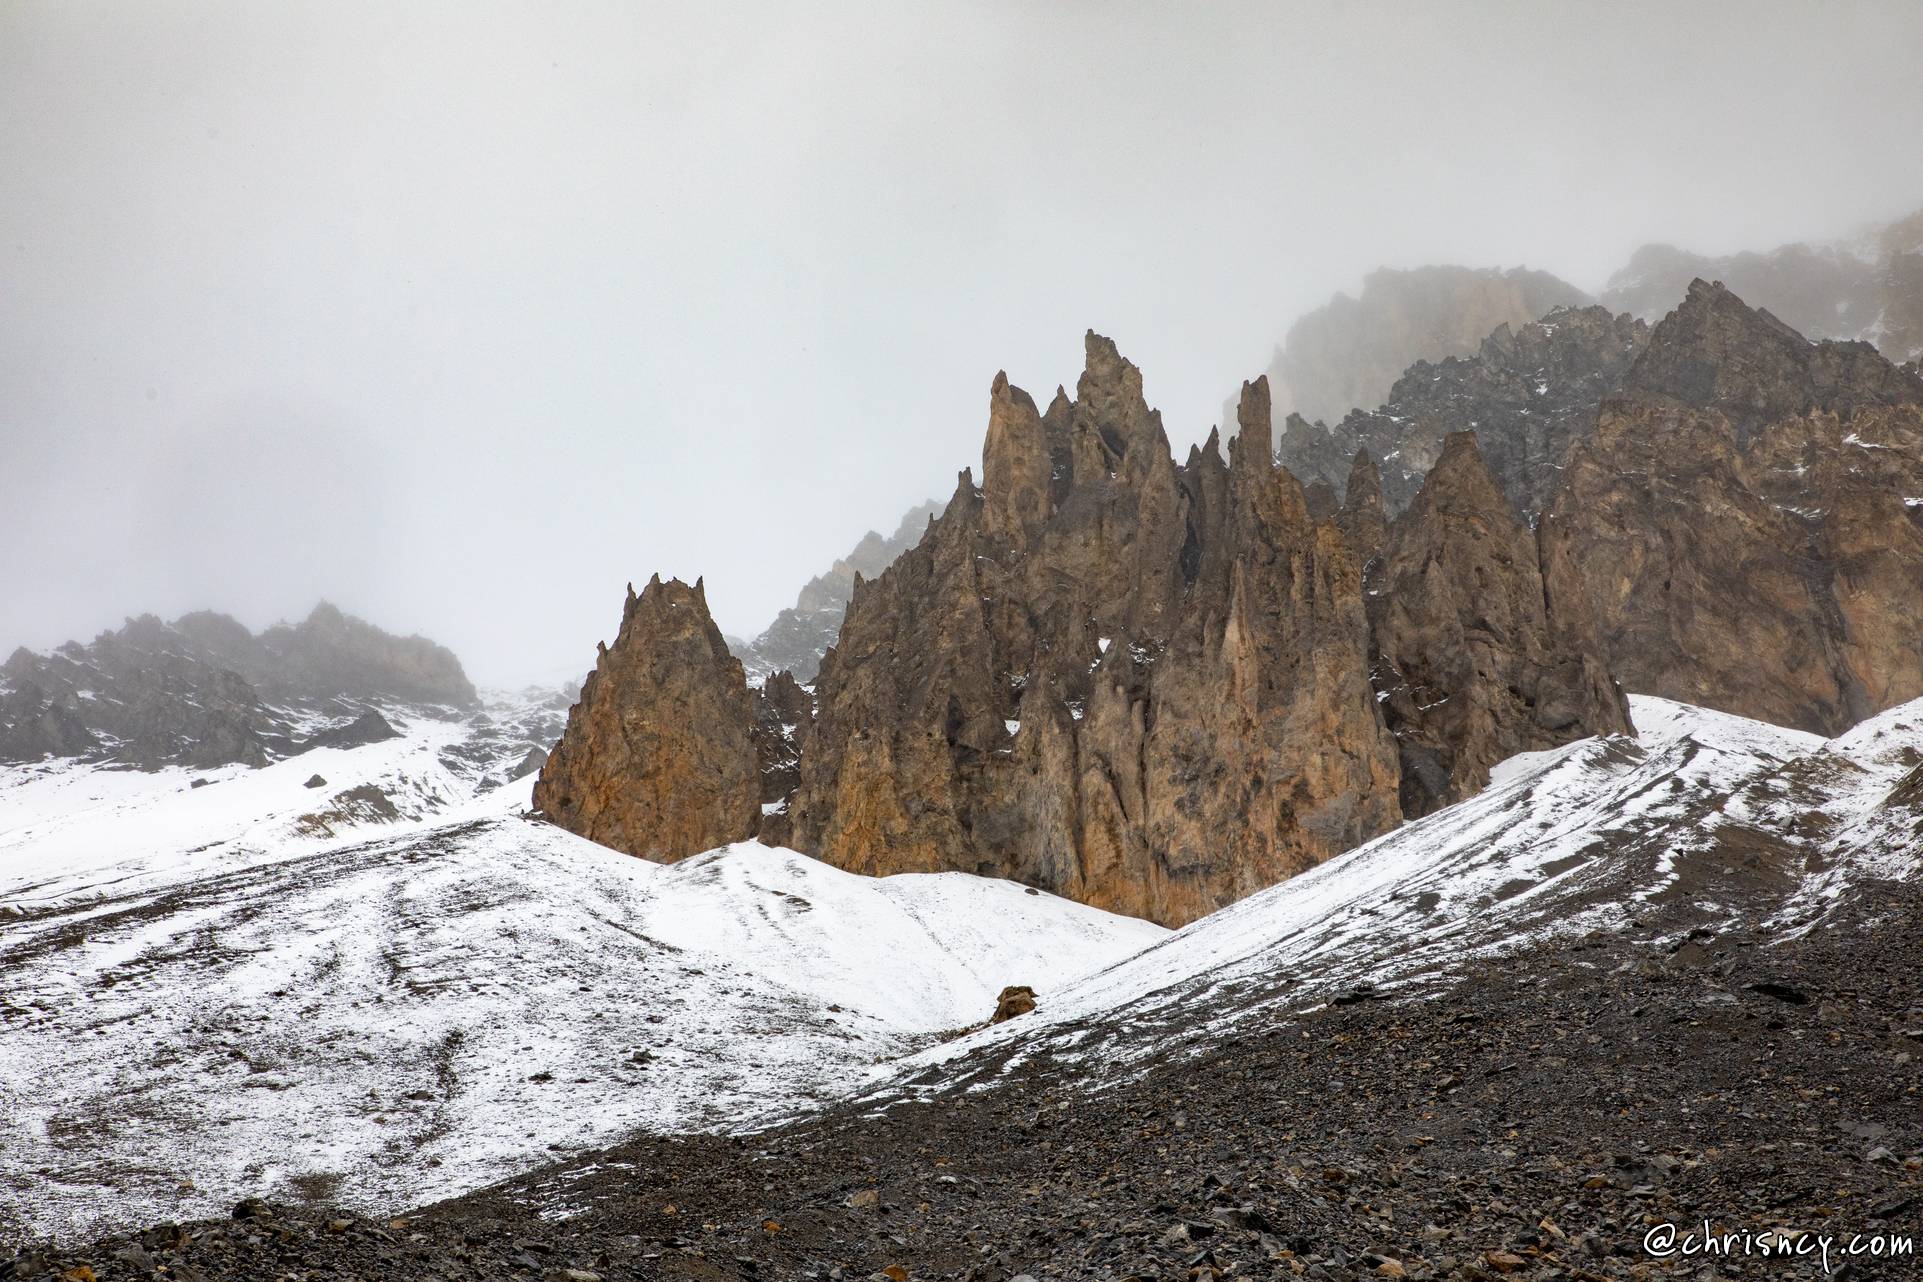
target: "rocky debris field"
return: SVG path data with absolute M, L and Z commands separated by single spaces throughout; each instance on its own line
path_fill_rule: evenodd
M 1235 1040 L 1200 1052 L 1169 1043 L 1138 1075 L 1090 1096 L 1073 1070 L 1044 1056 L 1010 1063 L 993 1089 L 941 1093 L 879 1109 L 857 1104 L 749 1137 L 639 1138 L 419 1212 L 369 1218 L 320 1207 L 244 1202 L 229 1220 L 165 1226 L 90 1243 L 22 1244 L 0 1277 L 235 1279 L 957 1279 L 1510 1278 L 1913 1277 L 1916 1261 L 1846 1257 L 1851 1236 L 1923 1230 L 1923 989 L 1916 924 L 1923 898 L 1914 882 L 1865 884 L 1804 937 L 1664 932 L 1657 907 L 1647 921 L 1475 965 L 1461 984 L 1410 1001 L 1358 988 L 1303 1016 L 1245 1019 Z M 1719 1231 L 1803 1230 L 1834 1236 L 1826 1275 L 1821 1256 L 1652 1258 L 1642 1247 L 1651 1227 L 1707 1221 Z M 1019 1040 L 983 1053 L 1015 1055 Z

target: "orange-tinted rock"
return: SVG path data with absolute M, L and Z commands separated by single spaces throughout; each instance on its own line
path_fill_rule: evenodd
M 554 822 L 582 836 L 630 854 L 667 863 L 754 835 L 759 827 L 762 783 L 754 739 L 755 709 L 740 662 L 732 656 L 710 616 L 701 583 L 662 582 L 657 575 L 638 598 L 630 590 L 615 644 L 604 647 L 569 716 L 566 731 L 540 773 L 533 804 Z
M 930 534 L 875 582 L 858 584 L 837 646 L 826 656 L 817 686 L 818 710 L 791 810 L 797 847 L 846 868 L 869 873 L 955 869 L 1017 878 L 1102 907 L 1174 923 L 1189 920 L 1323 859 L 1398 822 L 1395 751 L 1370 694 L 1359 569 L 1338 528 L 1311 520 L 1301 487 L 1269 458 L 1266 384 L 1246 389 L 1245 440 L 1226 467 L 1214 441 L 1177 468 L 1158 417 L 1143 401 L 1140 372 L 1106 339 L 1091 334 L 1075 401 L 1059 394 L 1045 415 L 998 376 L 980 491 L 967 473 Z

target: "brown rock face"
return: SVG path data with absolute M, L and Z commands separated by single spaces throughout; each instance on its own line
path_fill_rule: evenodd
M 1036 995 L 1031 987 L 1023 985 L 1006 986 L 999 995 L 990 1023 L 1001 1023 L 1024 1014 L 1033 1012 L 1036 1008 Z
M 1593 733 L 1632 733 L 1627 702 L 1580 627 L 1561 626 L 1548 615 L 1535 535 L 1516 516 L 1470 433 L 1452 434 L 1414 502 L 1389 528 L 1370 603 L 1377 655 L 1376 682 L 1387 722 L 1397 738 L 1401 762 L 1400 805 L 1410 818 L 1470 796 L 1487 783 L 1490 766 L 1519 752 L 1547 749 Z
M 566 732 L 542 768 L 532 800 L 549 819 L 581 836 L 631 854 L 667 863 L 755 835 L 759 825 L 762 783 L 755 742 L 755 709 L 740 662 L 732 656 L 709 614 L 702 583 L 663 582 L 656 576 L 637 599 L 630 589 L 616 643 L 604 647 L 568 718 Z
M 1864 344 L 1810 343 L 1722 288 L 1697 281 L 1683 307 L 1657 327 L 1623 394 L 1604 403 L 1595 435 L 1573 451 L 1564 486 L 1541 524 L 1546 587 L 1553 612 L 1587 619 L 1611 668 L 1626 687 L 1828 734 L 1923 692 L 1923 379 L 1890 365 Z
M 992 390 L 981 489 L 967 474 L 928 535 L 875 582 L 857 584 L 837 647 L 827 652 L 816 687 L 818 706 L 790 809 L 794 845 L 831 863 L 865 873 L 956 869 L 1022 880 L 1103 907 L 1177 925 L 1303 869 L 1398 823 L 1398 756 L 1370 686 L 1370 646 L 1357 543 L 1381 543 L 1381 510 L 1358 490 L 1352 509 L 1318 522 L 1300 483 L 1271 459 L 1267 381 L 1245 386 L 1227 464 L 1214 437 L 1178 468 L 1134 366 L 1093 333 L 1074 401 L 1059 393 L 1045 414 L 999 375 Z M 1615 707 L 1589 732 L 1623 725 Z M 1465 754 L 1464 780 L 1472 776 L 1480 745 Z M 1549 638 L 1539 661 L 1553 668 Z
M 813 722 L 813 699 L 786 670 L 774 673 L 754 693 L 755 716 L 752 736 L 756 754 L 762 814 L 759 835 L 761 842 L 773 846 L 788 845 L 789 831 L 787 804 L 799 781 L 800 746 Z

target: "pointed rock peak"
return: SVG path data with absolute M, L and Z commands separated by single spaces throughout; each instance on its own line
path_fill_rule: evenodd
M 1011 383 L 1004 371 L 999 371 L 991 387 L 991 411 L 1006 404 L 1023 408 L 1027 415 L 1039 419 L 1039 412 L 1031 396 L 1020 387 Z
M 1113 340 L 1089 330 L 1085 337 L 1085 368 L 1078 385 L 1077 401 L 1086 402 L 1092 398 L 1099 403 L 1111 402 L 1118 398 L 1138 402 L 1142 401 L 1142 376 L 1138 367 L 1122 356 Z
M 1670 326 L 1673 340 L 1676 331 L 1699 330 L 1710 324 L 1733 325 L 1775 335 L 1777 339 L 1790 341 L 1800 346 L 1810 346 L 1809 340 L 1765 309 L 1751 307 L 1719 281 L 1711 282 L 1699 277 L 1692 280 L 1682 304 L 1659 324 L 1658 331 L 1673 320 L 1679 323 Z
M 1038 529 L 1048 515 L 1052 465 L 1048 434 L 1034 403 L 1025 391 L 1008 383 L 1004 374 L 997 377 L 991 397 L 990 419 L 983 450 L 983 496 L 990 533 L 1021 540 Z
M 1416 500 L 1405 516 L 1418 520 L 1423 510 L 1472 511 L 1516 521 L 1514 510 L 1481 452 L 1474 431 L 1451 432 L 1446 438 L 1440 457 L 1425 478 Z
M 1272 420 L 1269 387 L 1266 375 L 1260 375 L 1254 381 L 1243 383 L 1237 411 L 1238 431 L 1230 443 L 1230 466 L 1242 468 L 1260 467 L 1265 470 L 1273 467 L 1272 440 Z
M 760 818 L 759 776 L 753 739 L 754 705 L 742 669 L 707 611 L 702 579 L 692 585 L 655 575 L 626 611 L 614 645 L 600 647 L 597 666 L 570 713 L 564 735 L 543 766 L 533 794 L 534 806 L 562 827 L 614 849 L 669 862 L 754 835 Z
M 1072 401 L 1062 385 L 1058 384 L 1047 411 L 1050 416 L 1072 409 Z
M 307 617 L 306 624 L 310 626 L 329 627 L 340 627 L 345 621 L 345 615 L 339 608 L 330 602 L 323 600 L 318 602 Z
M 651 577 L 638 597 L 633 594 L 631 586 L 624 608 L 624 620 L 639 616 L 657 617 L 669 611 L 690 608 L 707 626 L 712 627 L 705 595 L 705 581 L 699 577 L 692 585 L 675 578 L 663 579 L 658 573 Z
M 1336 519 L 1352 549 L 1365 565 L 1381 550 L 1387 529 L 1380 473 L 1374 459 L 1366 449 L 1359 449 L 1353 459 L 1344 490 L 1344 501 Z
M 1121 355 L 1115 341 L 1108 337 L 1098 334 L 1091 328 L 1085 332 L 1085 369 L 1092 369 L 1103 366 L 1114 366 L 1128 363 Z
M 1923 382 L 1892 365 L 1866 343 L 1811 342 L 1765 310 L 1752 308 L 1721 284 L 1694 279 L 1682 304 L 1652 329 L 1647 346 L 1625 379 L 1625 391 L 1632 395 L 1653 395 L 1723 412 L 1734 423 L 1741 441 L 1759 427 L 1817 409 L 1848 415 L 1861 406 L 1923 402 Z

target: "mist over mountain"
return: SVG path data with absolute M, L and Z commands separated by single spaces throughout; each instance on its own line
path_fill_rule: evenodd
M 1923 180 L 1916 6 L 1772 3 L 1091 5 L 334 5 L 16 3 L 0 16 L 0 750 L 0 1281 L 1133 1282 L 1466 1282 L 1910 1276 L 1923 1177 Z
M 935 3 L 878 20 L 870 7 L 532 10 L 426 3 L 346 22 L 329 6 L 237 7 L 214 24 L 164 4 L 129 13 L 27 0 L 0 14 L 0 154 L 12 197 L 0 211 L 0 541 L 23 567 L 0 600 L 0 652 L 91 636 L 133 614 L 219 608 L 257 630 L 328 598 L 355 614 L 451 645 L 481 683 L 514 685 L 585 661 L 608 635 L 607 586 L 662 573 L 707 580 L 723 632 L 754 638 L 809 579 L 952 481 L 953 460 L 974 451 L 980 371 L 1001 368 L 1042 396 L 1077 363 L 1084 329 L 1112 335 L 1143 367 L 1178 448 L 1233 425 L 1222 404 L 1302 318 L 1386 267 L 1531 268 L 1595 296 L 1641 245 L 1661 241 L 1713 256 L 1841 237 L 1923 207 L 1923 176 L 1893 159 L 1923 130 L 1923 102 L 1907 92 L 1921 18 L 1907 5 L 1794 6 L 1627 4 L 1548 17 L 1532 6 L 1238 5 L 1178 22 L 1153 7 L 1100 15 L 1069 4 L 983 17 L 974 5 Z M 497 596 L 538 584 L 539 607 L 502 613 Z M 1381 370 L 1456 354 L 1414 350 Z

